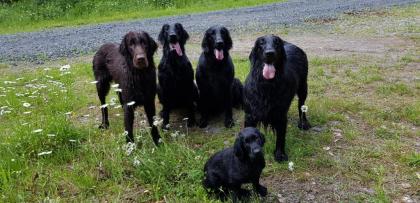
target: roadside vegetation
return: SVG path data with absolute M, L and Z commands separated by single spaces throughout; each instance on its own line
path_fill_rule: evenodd
M 133 19 L 151 18 L 155 17 L 166 16 L 180 15 L 226 9 L 257 5 L 284 1 L 282 0 L 68 0 L 58 0 L 54 1 L 50 0 L 2 0 L 0 3 L 0 34 L 33 31 L 55 27 L 62 27 L 101 23 L 113 21 L 123 21 Z
M 354 15 L 346 14 L 341 18 L 321 25 L 328 27 L 329 33 L 308 34 L 349 38 L 355 41 L 367 38 L 385 41 L 395 40 L 400 43 L 387 43 L 388 48 L 385 52 L 367 53 L 362 49 L 345 52 L 341 55 L 315 53 L 309 54 L 309 95 L 307 103 L 309 119 L 314 128 L 306 132 L 297 129 L 297 104 L 293 103 L 290 110 L 286 144 L 290 161 L 294 163 L 293 170 L 288 168 L 288 163 L 276 163 L 273 157 L 275 138 L 271 132 L 262 130 L 266 135 L 265 157 L 268 164 L 263 172 L 262 182 L 269 190 L 268 202 L 284 201 L 288 202 L 311 201 L 326 202 L 392 202 L 415 201 L 419 199 L 420 163 L 419 146 L 420 84 L 419 77 L 420 51 L 419 46 L 410 46 L 420 44 L 419 30 L 406 20 L 418 20 L 418 5 L 416 9 L 405 7 L 379 12 L 368 12 Z M 173 130 L 163 133 L 164 146 L 157 148 L 152 143 L 142 110 L 137 111 L 135 126 L 136 149 L 127 148 L 123 134 L 123 113 L 112 90 L 108 99 L 110 106 L 110 129 L 106 131 L 99 130 L 100 109 L 93 80 L 90 62 L 80 62 L 64 66 L 65 62 L 57 61 L 55 66 L 18 71 L 7 65 L 0 65 L 0 202 L 26 202 L 55 200 L 62 201 L 103 201 L 118 202 L 122 201 L 203 202 L 216 202 L 209 199 L 201 185 L 204 164 L 211 154 L 231 145 L 243 122 L 243 113 L 235 110 L 234 117 L 237 125 L 231 129 L 225 129 L 222 122 L 212 121 L 207 129 L 187 128 L 182 117 L 171 119 Z M 233 53 L 237 76 L 243 81 L 250 70 L 247 55 Z M 275 31 L 285 38 L 291 37 L 286 33 L 308 35 L 307 30 L 300 28 L 282 28 Z M 307 26 L 319 26 L 318 22 L 310 22 Z M 190 46 L 200 46 L 198 41 Z

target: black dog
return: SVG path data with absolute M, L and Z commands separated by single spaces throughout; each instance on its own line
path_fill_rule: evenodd
M 299 117 L 299 122 L 298 127 L 305 130 L 309 129 L 310 125 L 306 117 L 306 113 L 302 112 L 301 108 L 304 104 L 307 96 L 307 85 L 308 65 L 307 56 L 301 49 L 294 45 L 284 41 L 278 37 L 273 35 L 268 35 L 257 39 L 249 57 L 251 64 L 251 70 L 245 82 L 244 93 L 245 126 L 250 126 L 254 127 L 261 122 L 265 125 L 271 125 L 277 137 L 275 155 L 276 161 L 287 161 L 288 157 L 285 151 L 285 141 L 287 122 L 287 114 L 290 106 L 295 94 L 297 94 L 299 99 L 298 103 Z
M 208 118 L 210 113 L 225 111 L 225 119 L 224 123 L 226 127 L 231 127 L 234 125 L 232 115 L 232 106 L 237 106 L 242 104 L 242 92 L 243 88 L 241 82 L 237 79 L 234 78 L 234 66 L 228 51 L 232 48 L 232 40 L 228 31 L 225 27 L 219 26 L 213 26 L 207 30 L 202 42 L 202 47 L 203 51 L 199 59 L 196 75 L 197 84 L 200 94 L 199 105 L 199 109 L 201 116 L 199 127 L 204 129 L 208 124 Z
M 233 192 L 235 198 L 240 197 L 248 196 L 249 191 L 241 188 L 241 184 L 252 183 L 255 191 L 262 196 L 267 196 L 267 189 L 259 183 L 260 176 L 265 165 L 265 162 L 263 152 L 263 146 L 265 141 L 264 136 L 257 128 L 248 127 L 241 130 L 241 131 L 236 139 L 234 146 L 223 150 L 213 155 L 205 165 L 204 169 L 205 177 L 203 183 L 204 187 L 210 190 L 209 192 L 214 193 L 221 198 L 225 197 L 228 192 Z
M 156 77 L 155 65 L 153 60 L 153 56 L 157 48 L 155 41 L 145 32 L 129 32 L 124 37 L 120 45 L 108 43 L 101 46 L 95 55 L 93 61 L 93 69 L 95 78 L 97 82 L 96 85 L 99 98 L 102 105 L 102 123 L 99 127 L 105 129 L 109 127 L 108 114 L 108 110 L 105 103 L 105 98 L 110 89 L 110 83 L 113 81 L 119 85 L 120 91 L 117 91 L 121 105 L 123 105 L 124 113 L 124 122 L 127 142 L 134 142 L 133 133 L 134 108 L 143 104 L 151 130 L 153 141 L 157 145 L 160 138 L 157 127 L 153 125 L 153 118 L 155 114 Z
M 160 101 L 163 106 L 161 113 L 161 117 L 163 118 L 163 127 L 167 129 L 169 122 L 170 111 L 175 108 L 182 107 L 188 108 L 188 126 L 192 127 L 195 123 L 195 107 L 194 102 L 198 101 L 198 90 L 194 82 L 194 72 L 191 64 L 185 53 L 185 48 L 184 46 L 189 37 L 188 33 L 184 29 L 180 22 L 173 25 L 164 24 L 160 33 L 158 39 L 163 46 L 163 55 L 160 63 L 158 67 L 158 76 L 159 80 L 158 95 Z

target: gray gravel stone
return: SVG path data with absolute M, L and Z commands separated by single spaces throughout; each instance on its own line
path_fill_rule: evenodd
M 167 17 L 92 25 L 82 26 L 83 27 L 60 28 L 37 32 L 33 32 L 4 35 L 0 35 L 0 62 L 22 61 L 40 63 L 45 60 L 55 59 L 57 58 L 78 56 L 93 52 L 102 44 L 108 42 L 119 42 L 124 34 L 131 30 L 144 30 L 149 32 L 155 39 L 163 23 L 169 23 L 178 22 L 182 23 L 191 34 L 202 34 L 208 27 L 218 24 L 224 25 L 233 31 L 233 33 L 248 30 L 260 31 L 267 27 L 273 26 L 297 24 L 301 23 L 309 19 L 331 19 L 342 13 L 371 9 L 382 8 L 419 2 L 419 0 L 289 0 L 288 2 L 282 3 L 276 3 L 267 5 L 211 12 L 198 14 Z

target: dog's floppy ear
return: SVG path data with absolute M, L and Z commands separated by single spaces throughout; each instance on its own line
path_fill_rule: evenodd
M 123 38 L 120 44 L 119 51 L 123 56 L 127 57 L 129 56 L 128 45 L 129 47 L 128 42 L 129 35 L 130 35 L 134 33 L 130 32 L 126 34 Z
M 211 28 L 210 28 L 205 32 L 202 42 L 202 44 L 201 44 L 203 52 L 208 53 L 210 52 L 210 49 L 209 44 L 212 42 L 209 42 L 209 41 L 211 37 Z
M 166 36 L 165 37 L 166 29 L 167 31 L 169 26 L 168 24 L 164 24 L 162 27 L 160 32 L 158 36 L 158 41 L 162 44 L 160 45 L 164 45 Z
M 229 30 L 227 28 L 223 27 L 222 29 L 223 29 L 225 34 L 224 37 L 223 41 L 224 39 L 226 49 L 229 50 L 231 49 L 233 45 L 232 38 L 231 38 Z
M 235 141 L 234 146 L 234 152 L 237 157 L 241 160 L 244 160 L 246 155 L 245 149 L 244 149 L 242 137 L 242 133 L 239 133 Z
M 284 63 L 286 60 L 286 52 L 284 48 L 284 42 L 280 37 L 276 36 L 274 36 L 276 41 L 275 43 L 275 47 L 277 51 L 278 49 L 280 56 L 281 54 L 281 59 Z
M 261 143 L 260 142 L 261 146 L 264 146 L 265 142 L 265 138 L 264 134 L 259 131 L 258 132 L 258 136 L 260 137 Z
M 177 23 L 176 22 L 175 27 L 179 28 L 181 32 L 181 37 L 180 35 L 181 41 L 180 39 L 181 43 L 181 44 L 185 44 L 186 42 L 189 38 L 189 36 L 188 32 L 184 29 L 182 24 L 181 23 Z
M 258 46 L 259 42 L 260 39 L 258 38 L 255 42 L 254 46 L 253 47 L 249 56 L 250 64 L 251 62 L 251 67 L 253 67 L 257 59 L 257 52 L 259 48 Z
M 143 32 L 144 36 L 147 38 L 148 44 L 148 48 L 147 52 L 149 57 L 152 57 L 153 55 L 156 51 L 158 47 L 158 46 L 154 39 L 151 37 L 150 36 L 147 32 Z

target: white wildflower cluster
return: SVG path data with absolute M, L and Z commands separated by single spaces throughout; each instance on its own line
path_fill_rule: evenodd
M 36 129 L 31 132 L 33 133 L 40 133 L 44 130 L 42 129 Z
M 163 119 L 158 116 L 154 116 L 153 119 L 153 126 L 157 126 L 157 127 L 162 125 L 163 121 Z
M 59 70 L 60 70 L 61 74 L 60 73 L 61 76 L 72 73 L 70 71 L 71 66 L 68 64 L 66 65 L 61 66 Z
M 7 106 L 4 106 L 0 107 L 0 116 L 10 113 L 11 113 L 12 108 L 11 108 Z
M 51 154 L 53 152 L 51 151 L 44 151 L 39 153 L 38 152 L 38 156 L 42 156 Z
M 136 144 L 131 142 L 129 142 L 123 146 L 123 150 L 124 150 L 127 156 L 131 155 L 132 153 L 136 148 Z
M 138 167 L 140 165 L 140 161 L 136 155 L 133 160 L 133 165 L 134 167 Z
M 301 111 L 305 113 L 308 111 L 308 106 L 304 105 L 301 106 Z
M 175 132 L 171 133 L 171 137 L 174 138 L 176 138 L 181 137 L 181 138 L 185 137 L 185 134 L 181 133 L 177 130 Z
M 135 103 L 135 101 L 130 101 L 132 102 L 129 102 L 125 105 L 129 106 L 133 106 Z
M 294 163 L 293 162 L 289 162 L 288 165 L 288 169 L 289 171 L 293 171 L 294 169 Z

